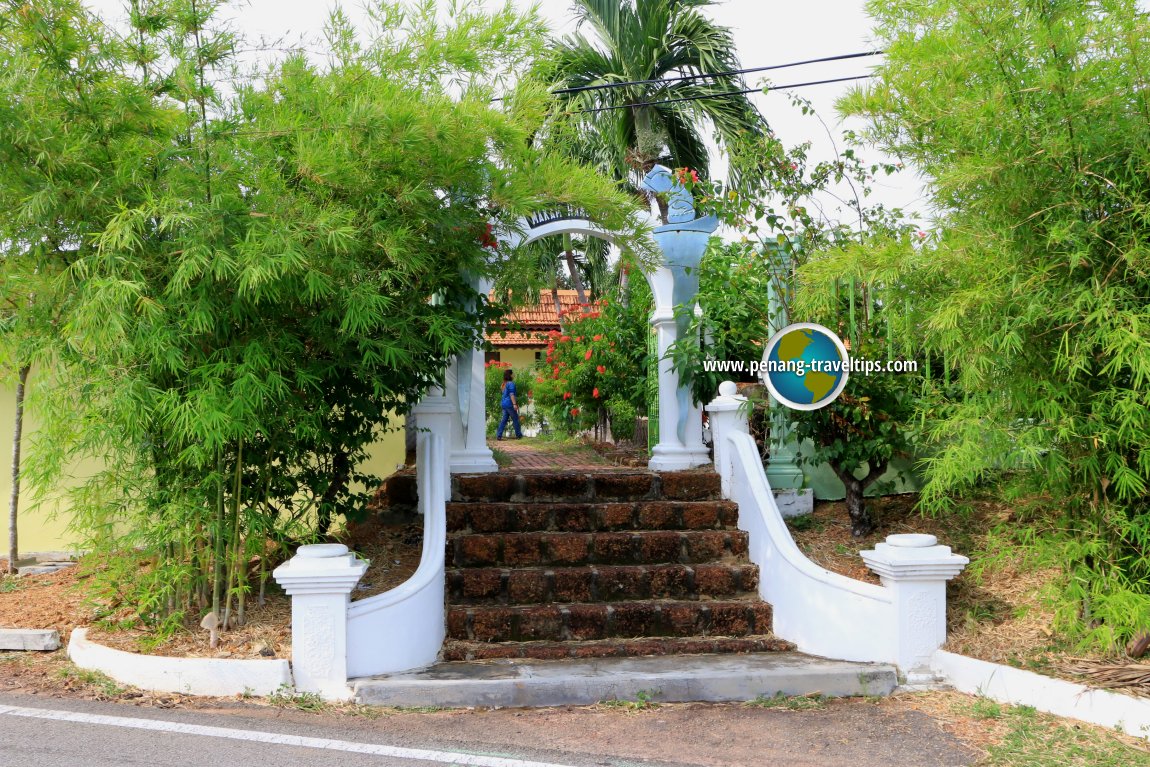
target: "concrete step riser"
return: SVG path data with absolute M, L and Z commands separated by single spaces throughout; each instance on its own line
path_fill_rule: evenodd
M 738 516 L 737 505 L 727 501 L 648 501 L 609 503 L 448 503 L 447 508 L 448 532 L 494 533 L 517 532 L 602 532 L 609 531 L 737 529 Z
M 643 658 L 554 663 L 516 663 L 500 669 L 490 664 L 443 664 L 423 671 L 355 682 L 355 700 L 362 704 L 398 706 L 489 707 L 527 707 L 588 705 L 605 700 L 634 700 L 642 690 L 656 702 L 743 702 L 762 696 L 819 694 L 827 696 L 887 695 L 898 685 L 894 667 L 831 661 L 788 653 L 766 655 L 682 658 Z
M 456 605 L 493 603 L 512 604 L 611 602 L 623 600 L 725 598 L 743 594 L 752 595 L 758 587 L 758 567 L 752 564 L 727 565 L 719 564 L 698 565 L 606 566 L 575 568 L 532 569 L 468 568 L 449 571 L 447 577 L 449 602 Z
M 481 606 L 471 607 L 453 606 L 448 609 L 447 632 L 450 638 L 483 642 L 580 641 L 614 638 L 661 637 L 735 637 L 769 633 L 771 629 L 771 608 L 768 604 L 752 601 L 710 602 L 627 602 L 614 605 L 604 604 L 538 605 L 523 607 Z
M 744 531 L 678 531 L 593 533 L 534 533 L 478 535 L 460 535 L 447 542 L 447 567 L 488 567 L 499 566 L 522 567 L 592 565 L 701 564 L 728 558 L 746 557 L 749 536 Z
M 451 500 L 455 502 L 503 502 L 526 503 L 581 502 L 628 502 L 652 500 L 676 500 L 691 501 L 722 500 L 718 474 L 706 472 L 683 472 L 659 474 L 640 472 L 636 473 L 575 473 L 460 475 L 452 478 Z

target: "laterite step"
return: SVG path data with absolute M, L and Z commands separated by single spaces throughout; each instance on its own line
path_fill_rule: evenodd
M 737 654 L 792 651 L 795 646 L 791 643 L 768 634 L 737 637 L 676 637 L 594 640 L 575 642 L 521 642 L 489 643 L 450 639 L 445 642 L 442 661 L 471 661 L 524 658 L 528 659 L 551 660 L 574 658 L 599 658 L 707 654 Z
M 771 634 L 771 607 L 758 598 L 759 570 L 747 557 L 749 535 L 738 528 L 738 505 L 721 498 L 720 478 L 711 470 L 681 472 L 575 472 L 463 475 L 454 477 L 447 510 L 447 637 L 443 660 L 596 658 L 770 652 L 793 648 Z
M 457 535 L 448 541 L 447 560 L 448 567 L 461 567 L 573 565 L 620 564 L 705 563 L 746 555 L 748 543 L 748 533 L 737 530 L 672 530 L 588 533 L 514 533 Z
M 756 599 L 714 601 L 649 600 L 612 603 L 537 604 L 514 606 L 492 605 L 461 606 L 450 605 L 447 616 L 447 634 L 449 638 L 482 642 L 581 641 L 611 638 L 741 636 L 770 633 L 771 606 Z
M 454 502 L 446 504 L 448 529 L 453 531 L 479 533 L 528 532 L 599 532 L 641 530 L 679 530 L 736 529 L 738 518 L 737 505 L 729 501 L 691 501 L 602 502 L 596 503 L 472 502 L 468 503 Z
M 756 592 L 758 585 L 758 567 L 749 563 L 709 564 L 605 565 L 546 568 L 463 568 L 450 570 L 447 574 L 448 598 L 456 606 L 488 603 L 509 604 L 605 602 L 629 600 L 668 599 L 690 600 L 726 598 Z
M 721 500 L 721 484 L 717 474 L 710 471 L 693 471 L 658 473 L 637 471 L 590 473 L 581 472 L 463 475 L 457 475 L 452 478 L 451 502 L 586 502 L 597 501 L 612 502 L 658 500 L 686 500 L 690 501 Z

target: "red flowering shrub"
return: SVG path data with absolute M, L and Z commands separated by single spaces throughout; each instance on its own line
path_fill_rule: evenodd
M 554 427 L 573 433 L 604 426 L 612 400 L 632 400 L 637 387 L 645 378 L 645 346 L 635 354 L 622 352 L 613 339 L 622 338 L 626 349 L 634 345 L 621 326 L 623 312 L 637 313 L 601 300 L 592 305 L 573 307 L 564 316 L 564 332 L 553 331 L 550 335 L 545 358 L 534 372 L 534 398 L 537 406 Z M 619 430 L 628 431 L 628 425 L 619 424 Z

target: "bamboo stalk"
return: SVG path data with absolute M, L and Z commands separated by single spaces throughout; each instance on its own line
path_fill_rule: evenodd
M 849 279 L 848 287 L 849 287 L 848 299 L 849 303 L 848 326 L 848 331 L 852 348 L 852 354 L 857 354 L 857 343 L 855 339 L 856 333 L 856 298 L 855 294 L 856 288 L 854 276 Z
M 242 471 L 243 441 L 241 436 L 237 444 L 237 454 L 235 467 L 232 506 L 232 534 L 228 543 L 228 569 L 226 583 L 224 616 L 222 625 L 225 631 L 229 629 L 232 609 L 232 599 L 239 566 L 238 559 L 243 555 L 243 549 L 240 543 L 241 526 L 240 521 L 240 507 L 242 484 Z
M 30 365 L 25 365 L 19 368 L 15 395 L 16 399 L 11 472 L 11 487 L 8 523 L 9 540 L 8 561 L 8 574 L 16 574 L 18 557 L 18 515 L 20 492 L 22 435 L 26 386 L 30 371 Z
M 217 494 L 212 546 L 213 553 L 212 562 L 212 583 L 211 592 L 212 612 L 218 616 L 220 612 L 221 590 L 224 574 L 223 570 L 224 560 L 224 537 L 223 533 L 225 509 L 223 465 L 222 451 L 217 447 Z

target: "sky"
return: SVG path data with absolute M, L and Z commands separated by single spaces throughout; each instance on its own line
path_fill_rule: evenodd
M 758 67 L 870 50 L 874 49 L 863 0 L 721 0 L 705 11 L 718 23 L 731 28 L 743 67 Z M 353 22 L 364 18 L 363 0 L 243 0 L 227 11 L 236 29 L 250 40 L 266 39 L 290 42 L 317 38 L 330 11 L 340 4 Z M 832 151 L 825 129 L 817 120 L 800 115 L 783 92 L 754 96 L 776 134 L 788 145 L 812 140 L 812 159 L 827 159 Z M 860 60 L 815 64 L 770 73 L 776 85 L 864 74 L 877 59 Z M 892 206 L 916 210 L 923 208 L 921 186 L 912 173 L 903 173 L 896 177 L 876 179 L 874 198 Z M 808 99 L 836 134 L 841 126 L 833 104 L 850 86 L 849 82 L 809 87 L 794 91 Z M 526 9 L 537 4 L 544 20 L 559 34 L 575 31 L 571 0 L 511 0 L 514 5 Z M 86 0 L 86 4 L 107 21 L 125 18 L 126 0 Z M 503 6 L 503 0 L 481 0 L 482 5 L 493 9 Z M 725 164 L 717 157 L 716 176 L 724 176 Z M 869 161 L 881 159 L 876 151 L 862 155 Z M 748 86 L 760 85 L 757 75 L 749 75 Z M 846 127 L 861 128 L 858 123 Z

